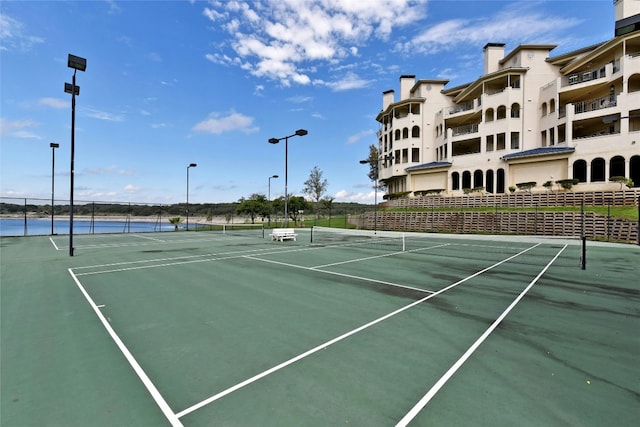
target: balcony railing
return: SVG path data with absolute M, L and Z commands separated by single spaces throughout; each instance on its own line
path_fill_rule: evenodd
M 472 124 L 460 126 L 452 128 L 452 136 L 457 136 L 469 134 L 478 132 L 478 124 L 476 123 L 477 124 Z
M 584 113 L 598 110 L 606 108 L 615 107 L 617 104 L 616 95 L 610 95 L 604 97 L 583 101 L 578 102 L 574 103 L 574 110 L 576 114 Z
M 454 114 L 459 112 L 466 111 L 474 109 L 474 100 L 470 100 L 456 105 L 456 106 L 450 109 L 449 110 L 449 114 Z

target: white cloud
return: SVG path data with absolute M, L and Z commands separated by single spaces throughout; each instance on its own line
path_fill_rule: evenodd
M 331 82 L 325 83 L 335 92 L 365 88 L 369 86 L 375 80 L 366 80 L 361 78 L 354 73 L 347 73 L 342 79 Z
M 83 173 L 91 175 L 111 175 L 128 176 L 132 176 L 135 172 L 131 169 L 127 169 L 119 168 L 115 165 L 111 165 L 106 167 L 100 167 L 84 169 Z
M 107 112 L 88 108 L 86 111 L 86 116 L 101 120 L 116 122 L 120 122 L 124 121 L 124 116 L 117 114 Z
M 372 135 L 375 135 L 375 131 L 370 129 L 371 130 L 368 130 L 362 131 L 356 134 L 349 137 L 347 141 L 348 144 L 353 144 L 359 141 L 364 138 L 368 137 Z
M 29 130 L 36 127 L 40 125 L 39 123 L 29 119 L 23 120 L 9 120 L 0 118 L 0 135 L 5 136 L 11 136 L 19 138 L 34 138 L 41 139 L 41 137 Z
M 40 37 L 28 34 L 21 22 L 16 20 L 5 14 L 0 14 L 0 51 L 29 51 L 33 46 L 44 42 L 44 39 Z
M 143 190 L 143 187 L 137 186 L 130 184 L 129 184 L 124 187 L 124 191 L 127 193 L 137 193 Z
M 260 129 L 253 125 L 254 118 L 243 115 L 243 114 L 232 111 L 223 116 L 218 113 L 211 113 L 208 118 L 196 124 L 192 129 L 197 132 L 202 132 L 215 134 L 219 134 L 227 132 L 240 131 L 247 134 L 256 132 Z
M 57 109 L 62 109 L 71 108 L 71 103 L 67 100 L 60 99 L 56 98 L 46 97 L 47 98 L 42 98 L 38 100 L 38 104 L 50 107 Z
M 267 0 L 259 2 L 237 0 L 225 2 L 214 1 L 202 12 L 208 19 L 229 32 L 231 39 L 230 44 L 219 47 L 221 52 L 206 54 L 207 59 L 215 63 L 238 66 L 256 76 L 278 81 L 285 87 L 293 84 L 308 85 L 313 80 L 309 73 L 315 72 L 314 64 L 334 65 L 346 58 L 358 55 L 359 46 L 365 46 L 373 38 L 385 40 L 395 27 L 402 26 L 419 20 L 424 16 L 426 0 L 379 0 L 357 1 L 322 0 L 305 1 L 293 0 Z M 362 87 L 366 82 L 351 81 L 352 85 L 337 85 L 335 90 L 344 90 Z
M 414 53 L 419 52 L 429 54 L 452 50 L 463 44 L 470 44 L 481 45 L 491 41 L 517 44 L 526 43 L 550 43 L 559 39 L 559 32 L 581 24 L 579 19 L 547 15 L 531 10 L 534 5 L 527 2 L 517 2 L 494 16 L 475 19 L 452 19 L 430 27 L 409 41 L 396 46 L 397 50 Z

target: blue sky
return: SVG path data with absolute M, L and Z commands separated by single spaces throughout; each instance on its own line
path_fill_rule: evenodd
M 172 203 L 185 201 L 187 167 L 191 162 L 199 165 L 189 170 L 189 202 L 232 202 L 255 193 L 268 193 L 268 176 L 280 175 L 271 181 L 271 198 L 284 195 L 285 146 L 268 144 L 268 138 L 289 136 L 302 127 L 309 135 L 289 139 L 288 194 L 300 195 L 313 166 L 317 166 L 329 183 L 327 194 L 337 201 L 374 202 L 367 167 L 357 163 L 368 156 L 368 147 L 376 142 L 376 116 L 382 106 L 382 92 L 393 88 L 397 92 L 401 74 L 414 74 L 419 79 L 449 79 L 449 88 L 475 80 L 483 72 L 482 47 L 489 42 L 506 43 L 506 52 L 523 43 L 557 43 L 552 57 L 612 38 L 615 12 L 611 0 L 583 1 L 275 0 L 145 1 L 1 1 L 0 40 L 0 196 L 51 198 L 51 142 L 56 142 L 56 198 L 65 199 L 69 196 L 71 101 L 63 86 L 73 77 L 66 63 L 68 53 L 87 58 L 87 70 L 76 75 L 81 94 L 76 99 L 75 200 Z

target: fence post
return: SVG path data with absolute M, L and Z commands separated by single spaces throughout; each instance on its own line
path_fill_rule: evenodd
M 25 237 L 26 236 L 28 235 L 27 216 L 27 198 L 25 198 L 24 201 L 24 209 L 23 213 L 24 221 L 24 229 L 23 233 Z

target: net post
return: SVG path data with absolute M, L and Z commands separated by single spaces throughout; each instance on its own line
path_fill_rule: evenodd
M 584 198 L 581 202 L 581 269 L 584 270 L 586 269 L 586 247 L 585 224 L 584 200 Z
M 310 243 L 313 243 L 313 239 L 314 231 L 315 226 L 312 226 L 310 232 Z
M 402 252 L 405 252 L 406 250 L 405 237 L 405 233 L 402 233 Z

